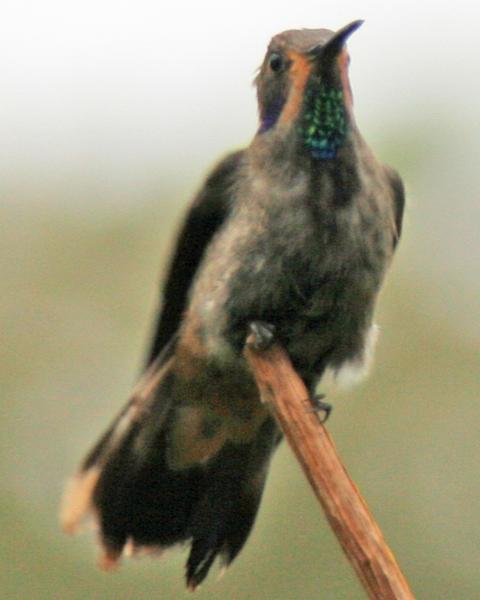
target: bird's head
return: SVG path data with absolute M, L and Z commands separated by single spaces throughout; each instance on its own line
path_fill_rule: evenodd
M 295 130 L 314 158 L 333 158 L 346 137 L 349 123 L 352 118 L 352 97 L 348 77 L 348 55 L 345 45 L 347 38 L 364 22 L 358 19 L 336 32 L 325 29 L 288 30 L 273 37 L 256 80 L 260 120 L 259 135 L 274 130 Z

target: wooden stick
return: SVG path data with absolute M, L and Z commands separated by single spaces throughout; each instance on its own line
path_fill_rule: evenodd
M 307 389 L 293 368 L 288 356 L 279 345 L 275 344 L 266 350 L 259 351 L 254 348 L 255 338 L 252 333 L 247 340 L 244 353 L 256 379 L 263 401 L 269 403 L 285 436 L 296 455 L 347 557 L 353 566 L 363 586 L 372 600 L 415 600 L 412 592 L 381 532 L 357 488 L 350 478 L 337 453 L 331 437 L 312 408 Z

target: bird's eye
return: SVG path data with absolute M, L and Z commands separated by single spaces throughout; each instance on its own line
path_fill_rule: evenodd
M 270 55 L 269 62 L 269 66 L 272 72 L 277 72 L 281 71 L 284 65 L 284 61 L 282 55 L 278 53 L 274 52 Z

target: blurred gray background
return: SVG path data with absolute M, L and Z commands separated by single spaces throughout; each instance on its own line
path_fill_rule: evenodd
M 256 129 L 256 104 L 251 82 L 272 34 L 292 27 L 339 27 L 356 18 L 366 18 L 365 26 L 350 39 L 351 73 L 358 124 L 378 155 L 401 171 L 409 192 L 404 237 L 380 301 L 378 316 L 381 332 L 375 368 L 368 382 L 350 392 L 329 395 L 336 408 L 329 424 L 343 459 L 383 529 L 418 598 L 456 600 L 480 598 L 479 373 L 480 320 L 479 315 L 480 134 L 479 99 L 478 7 L 461 0 L 452 7 L 436 2 L 285 2 L 271 0 L 251 6 L 205 0 L 199 3 L 123 2 L 16 2 L 3 1 L 0 19 L 0 151 L 1 385 L 0 597 L 10 600 L 183 598 L 183 552 L 173 552 L 164 559 L 127 562 L 115 576 L 96 571 L 93 535 L 69 539 L 59 531 L 56 509 L 65 479 L 126 398 L 142 361 L 164 265 L 183 212 L 208 167 L 226 151 L 248 143 Z M 319 598 L 349 600 L 365 597 L 285 443 L 275 457 L 256 527 L 244 551 L 220 583 L 212 576 L 197 594 L 199 598 L 306 600 Z

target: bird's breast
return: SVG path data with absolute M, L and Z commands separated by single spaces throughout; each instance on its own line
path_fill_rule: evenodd
M 269 186 L 267 177 L 254 178 L 241 187 L 229 218 L 210 246 L 193 286 L 188 314 L 195 327 L 196 343 L 209 358 L 226 369 L 235 364 L 245 341 L 250 320 L 262 320 L 275 324 L 280 340 L 284 343 L 294 359 L 309 369 L 320 356 L 331 356 L 335 363 L 354 358 L 362 351 L 371 320 L 375 298 L 387 263 L 389 239 L 385 233 L 381 205 L 371 198 L 363 199 L 336 210 L 321 192 L 315 193 L 308 187 L 306 176 L 300 174 L 294 179 L 291 189 L 280 179 Z

